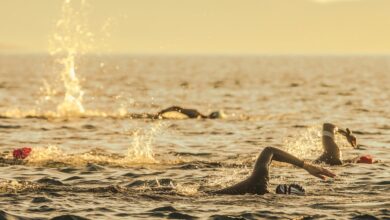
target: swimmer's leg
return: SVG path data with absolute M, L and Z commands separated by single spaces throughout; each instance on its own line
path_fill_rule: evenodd
M 251 175 L 246 179 L 232 186 L 217 191 L 214 193 L 223 194 L 243 194 L 247 193 L 260 194 L 264 194 L 268 192 L 269 172 L 269 167 L 272 161 L 273 160 L 287 163 L 295 165 L 303 168 L 304 161 L 284 151 L 277 148 L 271 147 L 266 147 L 260 154 L 255 164 L 254 169 Z

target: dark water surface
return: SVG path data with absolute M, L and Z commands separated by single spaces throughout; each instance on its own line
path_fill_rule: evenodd
M 153 219 L 168 218 L 259 219 L 263 218 L 280 219 L 390 219 L 390 147 L 390 57 L 173 57 L 87 56 L 77 60 L 77 72 L 84 94 L 83 99 L 84 113 L 58 114 L 57 107 L 63 100 L 64 90 L 57 67 L 48 56 L 2 55 L 0 59 L 0 145 L 3 158 L 0 164 L 0 219 L 12 216 L 48 219 L 64 215 L 75 215 L 91 219 Z M 313 159 L 321 153 L 320 131 L 322 122 L 332 122 L 343 128 L 348 127 L 354 131 L 362 147 L 357 150 L 351 149 L 341 137 L 337 137 L 345 159 L 364 154 L 370 154 L 381 161 L 376 164 L 349 164 L 329 168 L 339 175 L 333 180 L 322 181 L 297 168 L 281 164 L 273 164 L 271 171 L 271 192 L 280 183 L 299 183 L 306 188 L 307 196 L 283 196 L 272 193 L 263 196 L 253 195 L 234 196 L 208 195 L 204 191 L 220 188 L 235 183 L 248 175 L 259 152 L 266 146 L 280 147 L 300 157 Z M 153 113 L 172 105 L 195 108 L 206 114 L 214 110 L 223 110 L 227 118 L 215 120 L 157 120 L 132 118 L 135 113 Z M 33 152 L 21 165 L 9 160 L 13 148 L 31 145 Z

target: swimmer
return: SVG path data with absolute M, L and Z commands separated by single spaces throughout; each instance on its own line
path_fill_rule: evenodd
M 336 143 L 334 135 L 336 134 L 336 132 L 346 137 L 347 140 L 353 148 L 357 148 L 357 143 L 356 138 L 348 128 L 345 130 L 337 128 L 334 124 L 328 123 L 323 123 L 322 138 L 323 152 L 321 156 L 314 161 L 314 163 L 324 163 L 330 165 L 341 165 L 344 163 L 354 163 L 359 162 L 359 157 L 347 160 L 342 161 L 342 154 L 340 149 Z
M 182 108 L 178 106 L 172 106 L 170 107 L 165 109 L 159 112 L 155 115 L 155 118 L 167 118 L 165 115 L 168 113 L 179 113 L 189 118 L 193 118 L 212 119 L 222 118 L 224 117 L 224 113 L 221 111 L 215 111 L 211 113 L 208 115 L 204 115 L 195 109 L 190 109 Z
M 328 177 L 332 178 L 336 176 L 335 174 L 328 170 L 319 166 L 306 162 L 284 151 L 277 148 L 271 147 L 266 147 L 260 154 L 255 164 L 253 171 L 250 176 L 246 179 L 232 186 L 219 190 L 213 192 L 211 193 L 220 194 L 240 195 L 245 194 L 257 194 L 262 195 L 269 192 L 268 190 L 269 176 L 269 166 L 273 160 L 277 161 L 291 164 L 304 169 L 310 174 L 314 176 L 324 180 Z M 279 185 L 276 189 L 276 193 L 281 194 L 304 194 L 304 189 L 300 186 L 296 184 L 287 185 Z

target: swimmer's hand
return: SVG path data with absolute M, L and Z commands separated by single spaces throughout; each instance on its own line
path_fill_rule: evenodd
M 306 171 L 312 175 L 324 180 L 328 177 L 334 178 L 337 175 L 328 170 L 319 166 L 314 165 L 309 163 L 304 163 L 303 167 Z
M 347 140 L 351 145 L 352 147 L 357 148 L 357 141 L 356 136 L 353 135 L 351 131 L 347 128 L 346 131 L 346 135 L 345 135 L 347 139 Z
M 357 141 L 356 136 L 353 135 L 349 128 L 346 128 L 346 130 L 340 129 L 338 129 L 338 132 L 344 136 L 345 136 L 350 145 L 354 148 L 358 148 L 357 143 Z

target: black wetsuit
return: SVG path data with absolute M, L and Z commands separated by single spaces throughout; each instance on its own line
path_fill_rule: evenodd
M 341 152 L 338 146 L 335 142 L 333 137 L 322 135 L 322 140 L 323 150 L 324 150 L 321 156 L 312 162 L 317 163 L 324 163 L 330 165 L 342 165 L 343 163 L 342 159 L 341 158 Z M 323 132 L 328 132 L 334 135 L 335 133 L 336 126 L 332 124 L 328 123 L 324 123 L 323 126 Z
M 324 136 L 322 138 L 324 143 L 324 141 L 334 142 L 330 144 L 323 144 L 324 151 L 320 157 L 313 161 L 315 163 L 324 163 L 330 165 L 342 165 L 343 163 L 343 161 L 341 159 L 341 152 L 339 148 L 332 138 L 330 137 Z
M 251 175 L 246 179 L 232 186 L 212 192 L 218 194 L 229 194 L 233 195 L 240 194 L 244 194 L 248 193 L 261 195 L 270 192 L 268 191 L 269 173 L 269 167 L 272 161 L 273 160 L 281 162 L 289 163 L 302 168 L 304 164 L 304 161 L 282 150 L 272 147 L 266 147 L 260 154 L 255 164 L 254 169 Z
M 195 109 L 188 109 L 182 108 L 178 106 L 173 106 L 168 108 L 167 108 L 157 113 L 157 117 L 159 117 L 163 115 L 164 113 L 171 112 L 175 111 L 183 114 L 189 117 L 190 118 L 207 118 L 209 117 L 202 114 L 198 111 Z
M 246 179 L 234 185 L 214 192 L 218 194 L 244 194 L 248 193 L 257 194 L 264 194 L 268 192 L 269 171 L 269 167 L 272 161 L 273 160 L 292 164 L 299 167 L 303 168 L 304 161 L 282 150 L 272 147 L 266 147 L 261 153 L 256 161 L 254 169 L 251 175 Z M 338 128 L 334 125 L 329 123 L 324 123 L 323 128 L 322 143 L 324 151 L 322 155 L 313 162 L 318 163 L 325 163 L 329 165 L 339 165 L 343 164 L 341 157 L 341 153 L 340 149 L 334 140 L 334 135 Z M 346 136 L 347 132 L 343 130 L 339 129 L 338 132 L 345 136 Z M 349 160 L 345 160 L 344 162 L 356 162 L 357 158 Z

